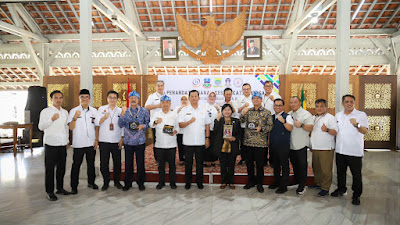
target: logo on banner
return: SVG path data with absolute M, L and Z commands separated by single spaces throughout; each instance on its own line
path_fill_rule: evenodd
M 204 88 L 211 88 L 211 79 L 209 78 L 204 78 L 204 85 L 203 83 Z
M 195 78 L 195 80 L 194 78 L 192 82 L 193 86 L 194 87 L 200 87 L 201 85 L 201 80 L 199 78 Z
M 231 79 L 230 78 L 226 78 L 225 81 L 225 86 L 227 87 L 231 86 Z
M 214 85 L 214 87 L 222 87 L 222 78 L 215 78 Z
M 256 79 L 263 85 L 264 85 L 266 81 L 271 81 L 273 85 L 273 91 L 278 94 L 279 94 L 279 75 L 255 75 Z
M 235 78 L 233 82 L 234 86 L 238 88 L 241 88 L 243 84 L 243 80 L 240 78 Z

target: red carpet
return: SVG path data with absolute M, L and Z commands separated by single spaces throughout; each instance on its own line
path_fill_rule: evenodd
M 145 150 L 145 161 L 146 177 L 146 181 L 151 182 L 158 182 L 158 166 L 155 164 L 155 160 L 153 154 L 153 145 L 148 145 Z M 204 183 L 220 183 L 221 178 L 220 175 L 220 170 L 219 163 L 217 160 L 216 166 L 212 167 L 204 167 Z M 235 168 L 235 183 L 240 184 L 247 184 L 247 171 L 245 165 L 237 165 L 241 157 L 237 157 L 237 162 Z M 176 168 L 177 176 L 176 178 L 178 183 L 184 183 L 184 173 L 185 167 L 179 165 L 178 150 L 176 156 Z M 273 169 L 269 166 L 264 168 L 264 184 L 272 184 L 273 180 Z M 307 184 L 313 184 L 313 172 L 311 167 L 309 165 L 308 169 L 308 173 Z M 125 167 L 125 160 L 122 163 L 122 170 L 121 181 L 124 177 Z M 291 164 L 290 167 L 290 179 L 292 179 L 293 171 Z M 193 175 L 195 174 L 195 163 L 194 161 L 193 170 Z M 166 163 L 166 172 L 168 173 L 169 169 Z M 135 175 L 136 173 L 136 163 L 134 163 L 135 167 Z M 168 174 L 166 174 L 166 178 L 168 182 Z M 193 183 L 194 181 L 195 175 L 193 177 Z M 112 170 L 112 166 L 110 169 Z

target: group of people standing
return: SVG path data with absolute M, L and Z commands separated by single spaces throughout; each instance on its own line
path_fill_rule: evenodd
M 195 181 L 199 189 L 203 189 L 203 166 L 204 161 L 213 162 L 219 160 L 222 179 L 220 189 L 235 189 L 234 180 L 234 172 L 237 155 L 242 155 L 239 164 L 246 163 L 248 180 L 243 189 L 249 189 L 256 186 L 259 192 L 263 192 L 264 166 L 269 163 L 274 169 L 274 183 L 267 188 L 276 190 L 278 194 L 286 193 L 288 185 L 298 185 L 296 193 L 302 196 L 306 191 L 307 171 L 308 167 L 307 150 L 312 149 L 312 165 L 316 184 L 312 187 L 321 189 L 317 196 L 328 196 L 332 180 L 333 159 L 336 151 L 338 189 L 330 194 L 335 197 L 346 195 L 346 171 L 349 166 L 353 176 L 353 204 L 359 205 L 362 191 L 361 169 L 364 144 L 363 138 L 368 129 L 368 122 L 366 114 L 355 109 L 355 96 L 345 95 L 342 99 L 344 110 L 334 116 L 328 113 L 326 100 L 320 98 L 315 102 L 316 116 L 301 107 L 301 100 L 294 95 L 290 100 L 291 112 L 284 112 L 284 100 L 274 92 L 272 82 L 266 82 L 264 86 L 265 94 L 258 92 L 252 92 L 250 84 L 246 83 L 242 86 L 242 95 L 236 101 L 232 101 L 232 89 L 228 88 L 224 89 L 224 101 L 216 103 L 216 92 L 209 92 L 207 103 L 199 105 L 200 96 L 197 90 L 190 91 L 188 96 L 181 96 L 181 104 L 172 110 L 170 97 L 164 94 L 164 81 L 156 81 L 156 92 L 149 96 L 144 107 L 139 106 L 140 94 L 135 91 L 129 92 L 129 107 L 117 107 L 119 94 L 112 90 L 107 93 L 107 105 L 102 106 L 97 110 L 89 105 L 90 95 L 88 90 L 82 89 L 79 94 L 80 105 L 68 112 L 62 108 L 63 94 L 57 90 L 49 94 L 53 105 L 40 112 L 39 129 L 44 131 L 45 157 L 45 182 L 47 198 L 52 201 L 58 200 L 54 190 L 54 171 L 56 167 L 56 194 L 68 195 L 78 193 L 80 167 L 86 154 L 88 187 L 96 190 L 94 164 L 97 145 L 100 149 L 100 168 L 104 183 L 101 190 L 109 189 L 110 177 L 109 167 L 110 155 L 113 159 L 113 178 L 115 187 L 127 191 L 132 187 L 134 171 L 133 159 L 135 154 L 137 167 L 136 182 L 141 191 L 145 190 L 145 157 L 146 129 L 153 128 L 154 154 L 159 170 L 159 182 L 156 188 L 161 190 L 165 185 L 165 167 L 168 162 L 170 187 L 176 190 L 176 150 L 178 146 L 180 165 L 185 165 L 185 189 L 191 189 L 192 179 L 193 157 L 195 158 L 196 172 Z M 71 192 L 64 190 L 63 185 L 66 158 L 69 141 L 69 129 L 72 133 L 73 161 L 71 172 Z M 125 153 L 125 171 L 124 186 L 120 183 L 121 175 L 121 150 L 124 145 Z M 289 184 L 289 159 L 293 166 L 294 174 L 294 181 Z

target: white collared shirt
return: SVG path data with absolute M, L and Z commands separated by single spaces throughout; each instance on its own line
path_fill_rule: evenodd
M 273 91 L 272 91 L 270 95 L 264 95 L 263 97 L 262 106 L 271 112 L 272 116 L 275 113 L 273 107 L 274 103 L 275 102 L 270 99 L 270 96 L 273 96 L 274 99 L 279 99 L 277 98 L 281 99 L 282 97 L 278 94 Z
M 112 111 L 109 105 L 105 105 L 103 106 L 102 106 L 98 109 L 95 121 L 95 125 L 100 127 L 99 130 L 99 142 L 114 143 L 118 143 L 121 139 L 122 136 L 123 138 L 123 130 L 118 124 L 119 117 L 121 116 L 122 110 L 121 108 L 116 106 Z M 101 124 L 100 123 L 101 118 L 107 113 L 108 113 L 110 114 L 108 118 Z M 113 130 L 110 130 L 110 124 L 113 124 Z
M 70 110 L 67 122 L 68 124 L 72 121 L 76 111 L 79 110 L 81 111 L 81 115 L 77 118 L 74 129 L 72 132 L 73 136 L 72 147 L 75 148 L 81 148 L 93 146 L 94 142 L 96 138 L 95 133 L 95 119 L 97 114 L 97 110 L 89 105 L 89 110 L 84 110 L 81 105 L 80 105 Z
M 68 112 L 60 106 L 60 110 L 53 106 L 46 108 L 41 111 L 40 116 L 38 127 L 41 131 L 44 131 L 44 139 L 43 143 L 52 146 L 66 146 L 69 142 L 69 128 L 67 124 Z M 59 118 L 52 122 L 52 117 L 57 113 L 59 114 Z
M 184 128 L 183 139 L 183 144 L 190 146 L 201 146 L 205 145 L 205 135 L 206 125 L 211 123 L 210 118 L 207 112 L 204 108 L 199 107 L 195 110 L 192 106 L 184 107 L 179 115 L 179 123 L 184 122 L 190 121 L 194 116 L 196 119 L 195 121 Z
M 331 150 L 335 148 L 335 136 L 321 130 L 321 128 L 325 123 L 325 126 L 329 129 L 338 131 L 338 128 L 336 120 L 334 116 L 328 113 L 325 114 L 320 116 L 314 115 L 313 120 L 314 120 L 313 131 L 312 131 L 310 140 L 311 144 L 311 148 L 314 150 Z
M 208 115 L 210 118 L 211 123 L 210 124 L 210 131 L 213 131 L 214 126 L 214 122 L 218 117 L 218 112 L 214 105 L 210 105 L 209 103 L 206 103 L 199 107 L 204 108 L 207 110 Z M 217 106 L 219 107 L 218 104 Z
M 293 126 L 293 130 L 291 132 L 290 150 L 299 150 L 307 146 L 308 147 L 310 146 L 310 142 L 309 133 L 311 132 L 304 130 L 302 127 L 298 128 L 295 126 Z M 311 113 L 304 109 L 300 107 L 296 112 L 290 111 L 288 114 L 292 116 L 294 122 L 296 119 L 300 122 L 306 125 L 313 125 L 313 117 Z
M 248 109 L 249 107 L 249 109 L 255 106 L 253 105 L 252 100 L 252 95 L 250 95 L 247 97 L 246 97 L 243 95 L 241 96 L 237 99 L 236 104 L 238 108 L 237 109 L 238 111 L 237 111 L 239 115 L 239 119 L 242 114 L 243 113 L 239 113 L 239 109 L 239 108 L 243 107 L 246 103 L 249 103 Z M 241 123 L 241 128 L 245 128 L 246 127 L 246 123 Z
M 232 116 L 233 118 L 237 118 L 239 119 L 238 107 L 236 101 L 231 100 L 231 104 L 232 102 L 231 106 L 234 108 L 235 112 L 233 114 L 232 112 Z M 222 106 L 225 104 L 230 104 L 224 100 L 225 101 L 223 101 L 218 104 L 222 110 Z
M 293 119 L 291 115 L 288 115 L 285 120 L 287 121 L 285 122 L 291 125 L 294 125 L 294 123 Z M 283 111 L 277 114 L 279 115 L 276 115 L 275 113 L 275 119 L 276 121 L 278 117 L 282 115 L 284 111 Z
M 144 107 L 147 107 L 149 105 L 156 105 L 160 104 L 162 95 L 157 92 L 156 92 L 152 94 L 148 97 L 148 98 L 146 102 Z M 151 110 L 150 111 L 150 117 L 152 117 L 152 116 L 155 112 L 162 111 L 162 109 L 160 108 L 156 108 Z
M 364 154 L 364 134 L 358 131 L 357 128 L 352 125 L 350 121 L 351 118 L 355 118 L 358 123 L 363 127 L 369 128 L 368 118 L 365 112 L 359 111 L 355 109 L 348 115 L 347 115 L 342 111 L 336 114 L 335 118 L 336 118 L 338 126 L 338 130 L 336 148 L 336 153 L 352 156 L 362 157 Z
M 171 111 L 170 111 L 166 114 L 162 111 L 161 111 L 154 113 L 154 114 L 150 121 L 150 125 L 151 127 L 156 129 L 156 142 L 154 146 L 157 148 L 173 148 L 177 147 L 177 135 L 172 136 L 168 134 L 163 132 L 163 129 L 165 125 L 169 125 L 174 127 L 173 129 L 179 132 L 179 127 L 178 116 L 175 112 Z M 154 126 L 154 122 L 159 119 L 160 117 L 162 120 L 162 122 Z

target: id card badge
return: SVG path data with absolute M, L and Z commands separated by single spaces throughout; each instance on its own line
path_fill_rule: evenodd
M 111 122 L 109 128 L 112 132 L 114 129 L 114 124 L 112 123 Z

